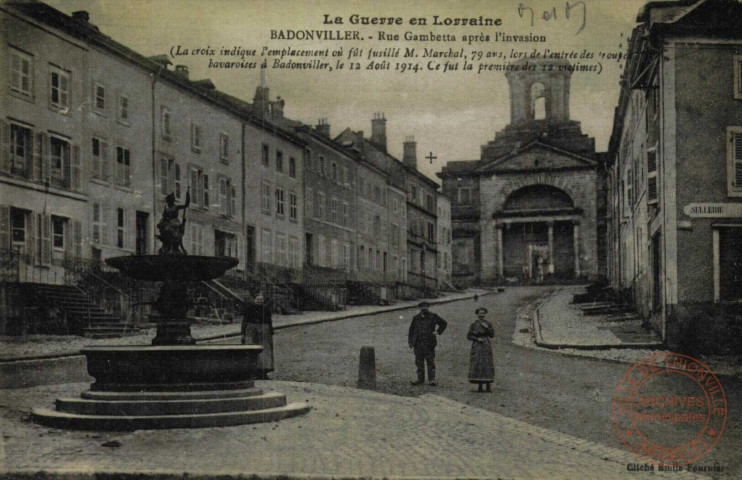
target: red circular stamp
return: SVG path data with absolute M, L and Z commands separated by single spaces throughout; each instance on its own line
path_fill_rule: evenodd
M 616 390 L 613 403 L 614 424 L 623 443 L 632 452 L 645 461 L 667 467 L 683 466 L 697 461 L 709 453 L 719 441 L 726 423 L 728 410 L 726 396 L 720 381 L 706 365 L 689 356 L 673 353 L 659 353 L 648 357 L 635 364 L 623 377 Z

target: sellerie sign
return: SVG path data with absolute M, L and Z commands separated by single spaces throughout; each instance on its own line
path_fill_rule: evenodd
M 731 217 L 742 217 L 742 203 L 692 203 L 684 206 L 684 213 L 689 216 L 695 218 L 708 218 Z

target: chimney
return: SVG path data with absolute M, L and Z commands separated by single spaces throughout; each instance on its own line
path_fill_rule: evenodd
M 326 138 L 330 138 L 330 125 L 327 118 L 320 118 L 317 125 L 315 127 L 315 131 L 322 136 Z
M 72 12 L 72 19 L 81 23 L 88 23 L 90 18 L 89 14 L 87 11 L 82 10 L 78 11 Z
M 387 147 L 386 130 L 386 120 L 383 113 L 375 113 L 372 122 L 372 128 L 371 141 L 386 152 Z
M 189 77 L 189 71 L 187 66 L 185 65 L 176 65 L 175 68 L 175 73 L 184 78 L 187 80 Z
M 417 170 L 416 143 L 413 136 L 407 136 L 403 144 L 403 162 L 404 164 Z
M 270 107 L 269 94 L 269 89 L 266 84 L 265 68 L 261 68 L 260 75 L 260 85 L 256 89 L 253 99 L 254 110 L 261 115 L 268 112 Z

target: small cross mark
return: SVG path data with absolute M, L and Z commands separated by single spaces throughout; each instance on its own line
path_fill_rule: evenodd
M 433 155 L 432 151 L 431 151 L 428 156 L 424 157 L 429 160 L 432 165 L 432 161 L 438 158 L 437 157 Z

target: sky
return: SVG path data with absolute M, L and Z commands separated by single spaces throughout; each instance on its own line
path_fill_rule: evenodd
M 417 143 L 419 169 L 432 178 L 449 160 L 478 160 L 481 146 L 494 139 L 495 133 L 508 124 L 510 115 L 508 82 L 502 71 L 477 72 L 479 64 L 514 62 L 510 53 L 560 51 L 593 54 L 593 59 L 574 59 L 570 62 L 599 67 L 600 72 L 575 72 L 571 78 L 570 118 L 581 122 L 583 132 L 595 138 L 598 152 L 606 150 L 619 91 L 619 79 L 624 59 L 600 58 L 600 53 L 610 54 L 625 53 L 630 34 L 644 0 L 570 0 L 424 1 L 418 0 L 365 2 L 326 0 L 322 1 L 174 0 L 52 0 L 46 2 L 67 14 L 79 10 L 89 11 L 90 19 L 104 34 L 146 56 L 168 53 L 172 62 L 188 66 L 191 80 L 210 78 L 218 89 L 251 102 L 260 80 L 260 69 L 209 69 L 209 60 L 234 60 L 217 55 L 221 47 L 257 50 L 257 61 L 263 48 L 343 49 L 344 69 L 310 71 L 272 68 L 273 57 L 265 74 L 271 97 L 280 96 L 285 100 L 285 116 L 313 125 L 321 118 L 327 118 L 334 137 L 347 127 L 370 134 L 373 114 L 382 112 L 387 120 L 388 151 L 401 160 L 403 139 L 412 135 Z M 414 60 L 421 66 L 418 72 L 394 70 L 396 64 L 410 59 L 390 58 L 390 70 L 367 71 L 369 49 L 380 49 L 414 47 L 420 56 Z M 359 32 L 361 40 L 337 41 L 270 39 L 271 31 L 328 30 Z M 457 71 L 428 70 L 428 61 L 443 68 L 443 58 L 421 58 L 424 47 L 439 51 L 463 50 L 474 71 L 463 71 L 463 59 L 449 59 L 460 66 Z M 500 26 L 455 26 L 433 25 L 434 15 L 442 19 L 481 17 L 500 20 Z M 498 32 L 507 35 L 545 35 L 546 43 L 519 43 L 492 41 Z M 362 25 L 350 23 L 353 14 L 363 17 L 401 18 L 402 25 Z M 427 42 L 403 39 L 406 32 L 415 35 L 434 34 L 455 36 L 456 41 Z M 490 41 L 462 41 L 463 35 L 490 35 Z M 347 59 L 351 47 L 363 48 L 363 58 Z M 218 50 L 214 55 L 192 55 L 193 50 L 207 48 Z M 426 26 L 410 25 L 413 18 L 425 18 Z M 379 40 L 379 34 L 400 36 L 400 40 Z M 340 18 L 343 24 L 326 24 L 325 15 L 330 19 Z M 170 56 L 179 46 L 190 54 Z M 349 70 L 351 62 L 360 63 L 361 70 Z M 474 52 L 482 52 L 482 61 L 474 62 Z M 486 59 L 487 51 L 504 58 Z M 431 152 L 436 157 L 432 162 L 423 158 Z

